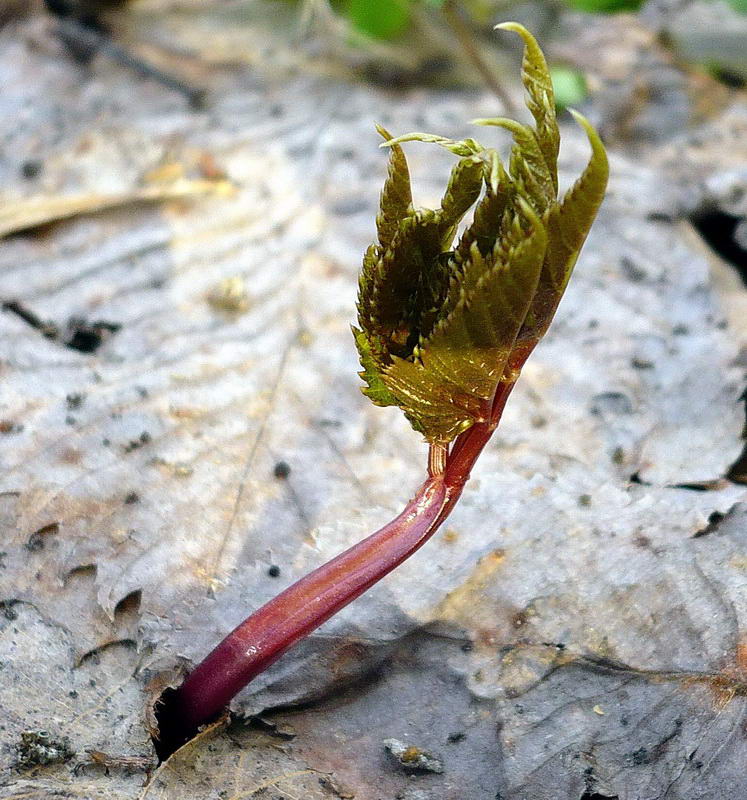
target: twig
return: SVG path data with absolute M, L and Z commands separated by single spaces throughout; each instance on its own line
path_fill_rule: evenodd
M 508 92 L 498 80 L 475 45 L 471 33 L 465 24 L 453 0 L 446 0 L 442 7 L 444 18 L 457 39 L 465 54 L 483 79 L 485 83 L 502 103 L 507 111 L 513 115 L 517 112 L 516 106 Z
M 63 18 L 58 21 L 58 32 L 61 38 L 77 52 L 88 58 L 98 51 L 117 63 L 134 71 L 143 77 L 155 80 L 161 84 L 183 95 L 193 108 L 200 108 L 205 104 L 206 93 L 205 89 L 193 86 L 176 76 L 135 55 L 112 41 L 110 37 L 98 30 L 75 19 Z

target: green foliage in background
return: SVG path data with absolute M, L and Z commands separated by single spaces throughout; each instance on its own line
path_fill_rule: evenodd
M 583 73 L 571 67 L 563 66 L 554 66 L 550 70 L 555 96 L 555 104 L 558 111 L 564 110 L 571 106 L 580 104 L 588 96 L 588 87 Z
M 747 0 L 728 0 L 730 4 L 736 11 L 740 13 L 747 14 Z
M 451 0 L 339 0 L 333 4 L 342 15 L 346 17 L 356 31 L 376 39 L 395 39 L 407 30 L 412 18 L 412 6 L 419 5 L 439 10 L 449 3 L 457 7 L 468 16 L 483 22 L 496 10 L 490 4 L 476 1 L 455 3 Z M 644 0 L 562 0 L 572 9 L 590 13 L 612 13 L 639 10 Z M 744 10 L 747 5 L 747 0 L 728 0 L 737 8 Z
M 637 11 L 643 4 L 644 0 L 565 0 L 566 4 L 572 9 L 590 13 L 614 13 L 630 11 Z
M 356 0 L 350 0 L 344 7 L 344 12 L 356 30 L 374 38 L 387 39 L 395 38 L 405 31 L 410 23 L 410 0 Z

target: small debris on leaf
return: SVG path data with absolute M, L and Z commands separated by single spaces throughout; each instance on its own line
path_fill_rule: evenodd
M 68 331 L 64 343 L 68 348 L 84 353 L 94 353 L 106 341 L 121 328 L 120 324 L 103 321 L 97 321 L 89 323 L 82 319 L 74 318 L 68 322 Z
M 258 717 L 257 720 L 267 731 L 271 735 L 282 739 L 289 740 L 296 738 L 297 734 L 296 729 L 289 723 L 278 720 L 273 720 L 261 717 Z
M 397 793 L 394 800 L 433 800 L 433 794 L 421 788 L 409 786 Z
M 414 745 L 408 745 L 396 739 L 386 739 L 383 743 L 386 749 L 403 768 L 409 771 L 430 772 L 440 774 L 444 771 L 443 761 L 437 756 Z
M 17 746 L 18 756 L 16 764 L 19 770 L 27 770 L 37 766 L 41 766 L 66 762 L 76 754 L 71 748 L 69 740 L 64 737 L 55 738 L 51 733 L 45 730 L 22 731 L 20 741 Z
M 243 276 L 234 276 L 222 280 L 217 287 L 210 292 L 207 299 L 213 309 L 229 314 L 236 315 L 245 313 L 251 307 Z
M 118 769 L 126 771 L 138 772 L 142 771 L 149 775 L 155 765 L 153 759 L 148 756 L 119 756 L 113 755 L 94 749 L 87 749 L 86 753 L 88 757 L 88 761 L 81 762 L 75 766 L 74 772 L 77 774 L 86 766 L 93 765 L 101 767 L 106 775 L 110 775 L 110 769 Z
M 84 393 L 77 392 L 66 395 L 66 403 L 68 410 L 74 410 L 79 409 L 82 405 L 84 401 L 86 396 Z
M 21 174 L 25 179 L 30 180 L 36 178 L 41 174 L 43 167 L 43 162 L 37 159 L 28 159 L 22 163 L 20 168 Z
M 347 787 L 342 785 L 332 776 L 325 775 L 319 779 L 320 786 L 332 792 L 335 796 L 344 800 L 353 800 L 356 796 L 352 790 Z
M 281 479 L 285 479 L 289 477 L 291 470 L 290 466 L 284 461 L 279 461 L 274 465 L 273 473 L 275 477 Z
M 139 448 L 144 445 L 148 444 L 151 440 L 151 435 L 147 431 L 143 431 L 140 435 L 138 439 L 132 440 L 124 446 L 124 452 L 127 453 L 131 452 Z

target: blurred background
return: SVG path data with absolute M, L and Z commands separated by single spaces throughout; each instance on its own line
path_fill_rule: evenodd
M 747 7 L 743 0 L 555 0 L 534 3 L 479 0 L 229 0 L 210 4 L 196 0 L 53 0 L 25 2 L 3 1 L 0 22 L 6 24 L 34 14 L 53 20 L 70 56 L 85 64 L 101 54 L 174 87 L 199 105 L 210 88 L 211 70 L 250 67 L 277 75 L 302 70 L 399 89 L 418 86 L 471 89 L 487 86 L 505 101 L 516 75 L 508 68 L 507 52 L 517 47 L 490 31 L 497 20 L 515 19 L 530 27 L 550 55 L 559 105 L 581 104 L 590 97 L 605 110 L 608 135 L 624 141 L 660 140 L 712 114 L 729 99 L 729 90 L 743 89 L 746 78 Z
M 0 765 L 1 797 L 209 798 L 224 797 L 390 800 L 613 800 L 632 797 L 690 800 L 747 797 L 745 553 L 747 330 L 747 7 L 744 0 L 463 0 L 0 0 L 0 705 L 4 711 Z M 371 240 L 386 163 L 374 122 L 399 135 L 415 129 L 459 139 L 476 133 L 469 119 L 501 115 L 524 118 L 518 37 L 492 28 L 506 19 L 522 22 L 540 41 L 552 70 L 562 127 L 561 184 L 568 187 L 587 163 L 588 143 L 563 108 L 577 107 L 599 128 L 611 156 L 610 189 L 550 332 L 529 363 L 448 527 L 423 550 L 250 685 L 234 702 L 235 721 L 158 770 L 147 789 L 137 769 L 91 763 L 87 749 L 154 760 L 144 714 L 153 680 L 199 659 L 248 613 L 297 578 L 392 517 L 423 478 L 425 447 L 396 409 L 377 409 L 358 392 L 357 357 L 350 332 L 361 256 Z M 416 204 L 438 204 L 454 156 L 432 145 L 407 144 Z M 402 742 L 436 753 L 441 770 L 415 776 L 396 756 Z M 509 145 L 501 131 L 480 129 L 480 141 Z
M 219 99 L 239 76 L 259 78 L 276 87 L 300 74 L 345 82 L 355 82 L 402 94 L 419 88 L 494 94 L 496 108 L 512 113 L 522 106 L 515 66 L 518 45 L 508 36 L 495 34 L 491 28 L 499 20 L 516 19 L 530 28 L 542 43 L 551 65 L 558 107 L 579 106 L 600 129 L 607 143 L 633 153 L 658 148 L 711 121 L 733 119 L 730 110 L 744 105 L 747 74 L 747 7 L 744 0 L 551 0 L 535 3 L 476 0 L 225 0 L 211 4 L 197 0 L 31 0 L 2 0 L 0 18 L 6 37 L 26 30 L 42 51 L 57 43 L 55 57 L 76 63 L 81 82 L 90 74 L 117 74 L 118 80 L 145 81 L 179 97 L 194 111 L 218 113 Z M 696 222 L 704 236 L 718 239 L 721 252 L 742 260 L 746 235 L 742 219 L 711 219 L 705 211 Z M 32 183 L 42 169 L 33 151 L 41 146 L 28 141 L 7 153 L 18 157 L 23 175 Z M 13 170 L 6 159 L 0 168 Z

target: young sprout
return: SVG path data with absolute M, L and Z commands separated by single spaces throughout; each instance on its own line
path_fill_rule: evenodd
M 377 406 L 397 405 L 429 445 L 428 477 L 401 514 L 389 524 L 289 587 L 241 623 L 191 672 L 179 688 L 165 691 L 157 708 L 159 756 L 166 757 L 227 706 L 232 697 L 296 643 L 369 588 L 423 545 L 449 514 L 461 493 L 475 462 L 494 431 L 524 363 L 547 330 L 604 195 L 609 171 L 605 151 L 596 131 L 579 113 L 571 112 L 588 137 L 592 153 L 588 165 L 572 187 L 559 200 L 557 168 L 559 137 L 552 83 L 542 51 L 530 32 L 515 22 L 497 26 L 518 33 L 524 41 L 522 76 L 533 127 L 505 118 L 475 120 L 475 124 L 507 128 L 514 138 L 507 166 L 495 151 L 470 138 L 459 142 L 419 132 L 395 138 L 379 127 L 391 156 L 377 220 L 378 241 L 367 249 L 359 282 L 358 327 L 353 330 L 362 365 L 363 391 Z M 408 141 L 434 142 L 458 155 L 439 209 L 424 209 L 413 206 L 407 162 L 401 144 Z M 474 205 L 473 220 L 455 243 L 457 226 Z

